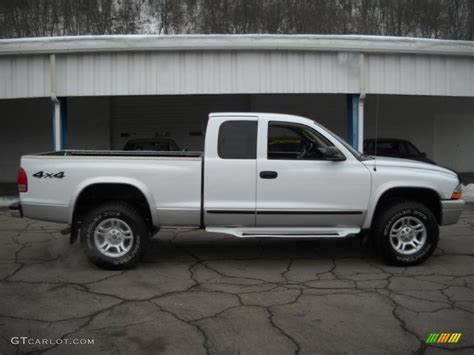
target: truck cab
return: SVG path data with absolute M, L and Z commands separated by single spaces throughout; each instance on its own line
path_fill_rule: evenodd
M 221 114 L 211 117 L 206 135 L 204 181 L 204 201 L 205 221 L 207 226 L 227 225 L 265 227 L 323 227 L 360 228 L 366 214 L 370 196 L 371 176 L 369 169 L 352 152 L 313 121 L 301 117 L 275 114 L 243 115 Z M 277 139 L 291 139 L 299 144 L 276 145 L 271 143 Z

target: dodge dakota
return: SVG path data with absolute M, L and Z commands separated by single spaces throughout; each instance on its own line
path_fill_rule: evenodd
M 433 253 L 439 238 L 439 225 L 456 224 L 464 207 L 460 181 L 456 173 L 443 167 L 412 160 L 363 155 L 329 130 L 311 119 L 290 115 L 259 113 L 214 113 L 209 116 L 203 152 L 111 151 L 88 151 L 66 150 L 22 156 L 18 177 L 20 202 L 10 209 L 18 214 L 33 219 L 66 223 L 71 226 L 71 242 L 80 238 L 91 261 L 102 268 L 127 268 L 136 264 L 146 251 L 149 240 L 160 228 L 204 228 L 207 232 L 224 233 L 243 238 L 343 238 L 356 235 L 368 235 L 374 242 L 380 255 L 387 263 L 404 266 L 416 265 L 424 261 Z

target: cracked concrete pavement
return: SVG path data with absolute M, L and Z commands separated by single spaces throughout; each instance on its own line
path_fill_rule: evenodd
M 69 245 L 68 237 L 60 234 L 63 225 L 11 218 L 5 210 L 0 211 L 0 354 L 16 353 L 79 354 L 87 353 L 214 354 L 263 354 L 318 353 L 391 354 L 455 352 L 472 355 L 474 351 L 474 209 L 471 205 L 456 226 L 442 227 L 439 248 L 429 260 L 419 267 L 399 268 L 386 266 L 355 238 L 337 241 L 318 240 L 239 239 L 223 235 L 206 234 L 200 231 L 162 232 L 153 239 L 144 261 L 136 269 L 125 271 L 106 271 L 98 269 L 88 262 L 79 244 Z M 424 341 L 430 332 L 461 332 L 462 336 L 458 344 L 427 346 Z M 51 340 L 48 344 L 11 344 L 11 337 Z M 55 344 L 56 339 L 87 339 L 94 339 L 94 345 Z

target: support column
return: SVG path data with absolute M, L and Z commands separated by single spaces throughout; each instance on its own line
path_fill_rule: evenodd
M 347 94 L 346 99 L 347 121 L 348 142 L 355 148 L 357 149 L 358 145 L 358 141 L 359 135 L 358 131 L 359 127 L 359 95 L 355 94 Z
M 358 109 L 358 144 L 357 149 L 361 152 L 363 152 L 364 130 L 364 112 L 365 96 L 365 92 L 364 92 L 359 96 Z
M 56 58 L 54 54 L 51 54 L 50 57 L 49 67 L 50 77 L 50 82 L 51 98 L 53 105 L 53 138 L 54 150 L 57 151 L 62 149 L 62 140 L 61 109 L 61 105 L 60 101 L 56 95 Z
M 61 140 L 61 109 L 59 100 L 55 97 L 53 99 L 52 97 L 53 107 L 53 134 L 54 150 L 56 151 L 61 150 L 62 143 Z
M 67 110 L 67 98 L 58 98 L 54 96 L 52 99 L 53 105 L 53 134 L 54 150 L 56 151 L 68 148 L 67 147 L 67 123 L 68 119 Z
M 355 148 L 362 152 L 363 148 L 363 134 L 364 112 L 364 103 L 365 95 L 353 94 L 347 94 L 346 100 L 347 118 L 347 122 L 348 142 Z

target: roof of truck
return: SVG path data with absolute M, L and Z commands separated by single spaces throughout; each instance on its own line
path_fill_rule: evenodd
M 261 112 L 214 112 L 209 114 L 209 117 L 236 117 L 234 116 L 247 117 L 266 116 L 270 115 L 274 117 L 295 117 L 309 119 L 309 118 L 296 115 L 279 113 Z

